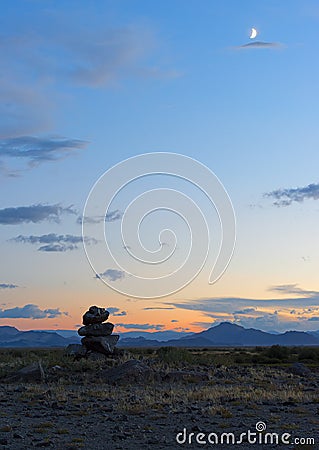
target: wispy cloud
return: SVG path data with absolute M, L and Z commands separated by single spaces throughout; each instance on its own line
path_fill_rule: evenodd
M 200 327 L 206 329 L 210 328 L 210 327 L 214 326 L 214 322 L 204 322 L 198 321 L 200 322 L 192 322 L 191 325 L 193 326 Z
M 235 315 L 234 319 L 234 323 L 245 327 L 246 328 L 256 328 L 258 329 L 272 331 L 280 329 L 283 325 L 283 323 L 280 323 L 280 319 L 278 314 L 276 311 L 273 313 L 260 313 L 255 317 L 237 316 Z M 287 322 L 284 322 L 284 326 L 287 326 Z M 288 323 L 288 327 L 291 327 L 291 323 Z M 298 327 L 299 324 L 295 325 Z
M 177 309 L 201 312 L 205 316 L 214 319 L 214 323 L 227 320 L 246 326 L 256 327 L 261 329 L 268 330 L 303 329 L 308 318 L 318 314 L 319 310 L 319 291 L 310 290 L 299 288 L 297 284 L 271 286 L 270 291 L 283 294 L 283 298 L 253 298 L 231 297 L 221 297 L 197 299 L 186 301 L 170 303 L 165 303 L 169 306 L 172 306 Z M 292 318 L 288 321 L 289 316 Z
M 107 309 L 111 315 L 112 314 L 114 316 L 126 316 L 127 314 L 127 312 L 123 310 L 122 311 L 118 308 L 116 307 L 108 307 Z
M 20 235 L 9 240 L 19 243 L 36 244 L 46 244 L 42 245 L 38 248 L 38 251 L 49 252 L 64 252 L 70 250 L 74 250 L 79 248 L 78 245 L 82 243 L 82 236 L 70 235 L 58 235 L 54 233 L 49 233 L 51 234 L 39 235 L 40 236 L 32 235 L 28 236 Z M 88 244 L 96 244 L 97 240 L 93 238 L 86 237 L 84 241 Z
M 4 167 L 4 160 L 9 158 L 13 159 L 13 158 L 26 161 L 31 168 L 44 162 L 55 161 L 65 158 L 75 152 L 86 147 L 88 143 L 85 141 L 74 139 L 70 139 L 63 137 L 46 137 L 22 136 L 0 140 L 0 152 L 2 164 Z
M 310 318 L 307 320 L 310 322 L 316 321 L 315 322 L 319 321 L 319 316 L 314 316 Z
M 77 219 L 77 223 L 81 225 L 83 222 L 89 224 L 95 224 L 103 222 L 103 221 L 108 222 L 113 222 L 121 219 L 124 213 L 117 209 L 116 210 L 108 212 L 105 216 L 94 216 L 90 217 L 88 216 L 82 217 L 84 216 L 79 216 Z
M 110 85 L 116 80 L 124 76 L 129 72 L 131 75 L 138 70 L 139 62 L 142 61 L 148 49 L 149 45 L 145 39 L 149 39 L 149 44 L 152 39 L 151 35 L 147 31 L 131 27 L 105 30 L 99 34 L 81 30 L 81 45 L 79 45 L 79 37 L 78 33 L 68 34 L 62 35 L 60 40 L 54 41 L 54 45 L 60 45 L 67 55 L 68 61 L 63 58 L 60 61 L 60 67 L 55 75 L 67 77 L 71 81 L 83 86 L 100 87 Z
M 5 139 L 32 133 L 36 133 L 45 131 L 49 129 L 51 125 L 51 118 L 52 102 L 49 97 L 38 84 L 29 85 L 25 79 L 15 79 L 16 72 L 13 73 L 10 68 L 10 64 L 5 64 L 3 57 L 0 66 L 3 76 L 0 75 L 0 96 L 1 100 L 0 107 L 0 138 Z M 5 53 L 2 52 L 2 58 Z
M 99 278 L 105 278 L 111 281 L 116 281 L 125 278 L 125 272 L 120 270 L 114 269 L 107 269 L 105 272 L 98 274 L 95 275 L 95 278 L 101 279 Z
M 234 311 L 234 314 L 240 315 L 251 314 L 256 312 L 256 309 L 254 308 L 245 308 L 241 310 Z
M 175 308 L 169 306 L 165 307 L 163 307 L 157 306 L 159 307 L 153 306 L 155 307 L 146 307 L 142 309 L 145 310 L 171 310 Z
M 276 49 L 284 47 L 282 46 L 284 45 L 278 42 L 268 42 L 258 41 L 254 41 L 238 46 L 234 48 L 238 50 L 249 49 Z
M 63 252 L 70 251 L 78 249 L 78 246 L 73 244 L 47 244 L 38 248 L 38 251 L 45 252 L 50 252 L 48 253 L 55 252 Z
M 57 242 L 60 243 L 70 243 L 77 244 L 82 241 L 82 237 L 80 236 L 68 235 L 58 235 L 54 233 L 49 234 L 37 236 L 33 235 L 27 236 L 20 235 L 16 237 L 11 239 L 12 240 L 16 242 L 28 243 L 32 244 L 53 243 Z
M 153 56 L 156 49 L 156 38 L 154 33 L 150 28 L 136 25 L 125 26 L 116 28 L 108 26 L 100 27 L 93 29 L 81 27 L 72 21 L 72 16 L 66 21 L 59 20 L 57 16 L 53 20 L 55 24 L 54 28 L 40 29 L 35 23 L 33 34 L 22 28 L 12 30 L 11 35 L 3 36 L 0 45 L 2 52 L 2 67 L 7 71 L 13 71 L 19 60 L 19 68 L 29 75 L 32 70 L 33 77 L 44 82 L 62 82 L 88 87 L 99 87 L 112 86 L 117 80 L 131 76 L 154 77 L 158 78 L 179 76 L 179 72 L 171 68 L 155 65 L 149 60 L 149 56 Z M 58 27 L 59 35 L 55 34 Z
M 105 216 L 104 220 L 106 221 L 104 222 L 113 222 L 121 219 L 123 215 L 123 212 L 119 211 L 121 210 L 116 209 L 116 210 L 108 212 Z
M 6 29 L 2 30 L 0 44 L 1 57 L 0 64 L 0 138 L 9 138 L 46 132 L 54 125 L 53 115 L 54 109 L 63 107 L 65 89 L 72 86 L 72 91 L 80 88 L 89 89 L 103 89 L 117 87 L 119 83 L 132 78 L 142 79 L 146 77 L 160 79 L 175 78 L 180 76 L 180 72 L 160 62 L 165 60 L 159 53 L 163 47 L 158 44 L 156 34 L 149 26 L 139 23 L 115 27 L 105 22 L 95 27 L 81 26 L 87 19 L 85 10 L 75 12 L 81 19 L 76 19 L 65 11 L 62 16 L 58 11 L 50 12 L 44 9 L 34 12 L 32 24 L 26 22 L 17 28 L 14 16 Z
M 19 287 L 18 285 L 7 283 L 0 283 L 0 289 L 14 289 Z
M 314 294 L 310 295 L 307 290 L 304 294 L 300 295 L 291 296 L 283 298 L 268 298 L 264 299 L 258 298 L 228 297 L 221 297 L 198 299 L 188 301 L 168 303 L 178 309 L 182 309 L 194 311 L 200 311 L 204 313 L 229 313 L 233 314 L 237 311 L 243 311 L 247 308 L 269 307 L 272 308 L 281 305 L 283 308 L 285 305 L 294 306 L 298 306 L 310 304 L 313 305 L 319 304 L 319 292 L 311 291 Z
M 61 312 L 59 308 L 51 309 L 47 309 L 41 310 L 37 305 L 33 304 L 28 304 L 22 307 L 16 307 L 8 309 L 0 309 L 0 318 L 13 318 L 13 319 L 17 318 L 40 319 L 50 319 L 58 317 L 62 315 L 68 315 L 68 312 Z
M 162 330 L 165 328 L 164 325 L 160 324 L 152 324 L 146 323 L 142 324 L 130 323 L 127 324 L 123 323 L 118 323 L 117 326 L 122 327 L 126 329 L 130 329 L 147 330 L 158 330 L 156 331 Z
M 307 199 L 319 200 L 319 183 L 313 183 L 303 187 L 291 188 L 274 190 L 274 191 L 264 194 L 265 197 L 270 197 L 276 200 L 273 204 L 278 207 L 291 205 L 294 202 L 300 203 Z
M 0 209 L 0 224 L 5 225 L 18 225 L 24 223 L 37 223 L 45 221 L 52 221 L 58 223 L 60 222 L 61 215 L 68 214 L 77 214 L 77 212 L 72 205 L 68 207 L 63 207 L 58 204 L 52 205 L 37 204 L 29 206 L 12 207 Z
M 303 296 L 307 298 L 316 297 L 319 295 L 319 291 L 310 290 L 306 290 L 301 288 L 299 288 L 297 284 L 285 284 L 283 285 L 273 286 L 268 289 L 273 292 L 278 292 L 282 294 L 287 294 L 291 295 L 291 294 L 295 295 L 299 295 Z

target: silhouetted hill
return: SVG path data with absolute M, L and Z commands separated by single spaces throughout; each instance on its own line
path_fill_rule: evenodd
M 191 336 L 179 339 L 185 343 L 185 345 L 195 340 L 198 345 L 201 339 L 203 340 L 203 346 L 207 346 L 207 341 L 209 341 L 210 345 L 223 346 L 256 346 L 285 345 L 319 345 L 319 339 L 305 332 L 289 331 L 282 334 L 275 335 L 259 330 L 251 328 L 247 329 L 241 326 L 227 322 L 224 322 L 199 333 L 195 333 Z
M 159 346 L 194 347 L 227 346 L 262 346 L 281 345 L 285 346 L 314 345 L 319 345 L 319 338 L 308 333 L 304 332 L 290 331 L 283 333 L 273 334 L 252 328 L 248 329 L 232 323 L 224 322 L 207 330 L 177 339 L 172 339 L 165 342 L 140 338 L 124 338 L 119 341 L 120 346 L 134 347 Z
M 318 338 L 319 338 L 319 330 L 315 331 L 309 331 L 308 334 L 310 334 Z
M 3 338 L 11 338 L 19 334 L 20 332 L 17 328 L 9 326 L 1 326 L 0 329 L 0 339 Z
M 289 331 L 277 336 L 279 345 L 319 345 L 319 337 L 316 337 L 309 334 L 310 333 L 295 331 Z
M 36 331 L 18 331 L 15 327 L 5 326 L 0 326 L 0 347 L 62 347 L 66 346 L 71 343 L 78 343 L 79 339 L 77 338 L 65 338 L 61 336 L 57 333 L 52 332 Z
M 144 331 L 144 336 L 136 337 L 125 337 L 126 333 L 122 333 L 119 343 L 119 347 L 152 347 L 165 346 L 188 347 L 235 346 L 269 346 L 273 345 L 294 346 L 304 346 L 319 345 L 319 337 L 314 333 L 310 333 L 295 331 L 288 331 L 284 333 L 274 334 L 251 328 L 247 329 L 241 326 L 232 323 L 224 322 L 207 330 L 167 341 L 158 340 L 153 337 L 146 338 Z M 67 338 L 62 336 L 57 332 L 37 331 L 20 331 L 13 327 L 7 326 L 0 326 L 0 347 L 64 347 L 71 343 L 79 343 L 79 337 L 75 335 Z
M 182 337 L 190 335 L 194 333 L 186 332 L 181 332 L 173 330 L 165 330 L 163 331 L 135 331 L 119 332 L 121 339 L 132 338 L 138 338 L 143 337 L 148 340 L 167 341 L 171 339 L 178 339 Z M 62 330 L 64 329 L 48 330 L 44 329 L 43 331 L 52 333 L 56 333 L 66 338 L 77 338 L 80 343 L 80 338 L 78 334 L 77 330 Z M 113 334 L 118 334 L 117 330 L 115 329 Z
M 119 332 L 121 339 L 132 338 L 136 338 L 143 337 L 148 340 L 166 341 L 174 339 L 178 339 L 185 336 L 189 336 L 194 333 L 186 332 L 182 332 L 171 330 L 165 330 L 163 331 L 133 331 Z M 114 333 L 118 333 L 116 329 L 115 329 Z
M 120 339 L 118 345 L 120 347 L 151 347 L 164 346 L 166 343 L 166 341 L 160 341 L 153 339 L 147 339 L 143 337 L 120 337 Z

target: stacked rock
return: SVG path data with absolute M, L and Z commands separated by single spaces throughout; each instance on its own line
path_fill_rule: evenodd
M 109 318 L 109 313 L 106 309 L 95 306 L 91 306 L 87 312 L 83 316 L 83 327 L 79 328 L 78 333 L 80 336 L 84 336 L 81 340 L 82 345 L 87 349 L 85 350 L 101 353 L 107 355 L 112 354 L 119 339 L 119 335 L 112 335 L 114 326 L 111 322 L 103 323 Z

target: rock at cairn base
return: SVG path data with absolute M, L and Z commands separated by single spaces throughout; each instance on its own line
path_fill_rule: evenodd
M 86 352 L 86 348 L 83 345 L 79 344 L 70 344 L 66 347 L 65 351 L 65 355 L 68 356 L 75 357 L 76 359 L 80 359 L 80 358 L 85 356 Z
M 81 341 L 84 346 L 89 350 L 96 352 L 102 353 L 106 355 L 112 354 L 119 339 L 119 335 L 112 335 L 108 336 L 88 336 L 84 337 Z
M 95 352 L 107 355 L 112 355 L 119 339 L 119 335 L 112 335 L 114 326 L 111 322 L 103 323 L 109 318 L 109 313 L 106 309 L 95 306 L 91 306 L 87 312 L 83 316 L 83 327 L 79 328 L 78 333 L 80 336 L 84 336 L 81 340 L 81 342 L 86 354 L 89 352 Z

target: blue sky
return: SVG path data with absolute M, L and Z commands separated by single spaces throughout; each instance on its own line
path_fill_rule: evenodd
M 24 328 L 74 328 L 87 307 L 94 303 L 126 311 L 127 323 L 161 325 L 165 328 L 197 330 L 219 320 L 230 320 L 240 324 L 271 330 L 300 329 L 317 329 L 316 320 L 319 316 L 318 255 L 317 223 L 319 210 L 318 165 L 318 40 L 319 8 L 315 1 L 242 1 L 90 1 L 15 1 L 2 3 L 1 39 L 0 174 L 1 178 L 0 235 L 2 250 L 0 289 L 0 324 L 11 324 Z M 172 296 L 146 303 L 115 293 L 95 278 L 80 242 L 81 230 L 78 220 L 93 184 L 109 168 L 127 158 L 149 152 L 175 152 L 197 159 L 213 171 L 224 185 L 232 200 L 237 219 L 237 243 L 233 259 L 224 276 L 214 285 L 207 285 L 207 269 L 186 288 Z M 259 33 L 254 41 L 248 39 L 253 26 Z M 121 224 L 118 216 L 109 227 Z M 174 308 L 158 309 L 155 318 L 151 308 Z

